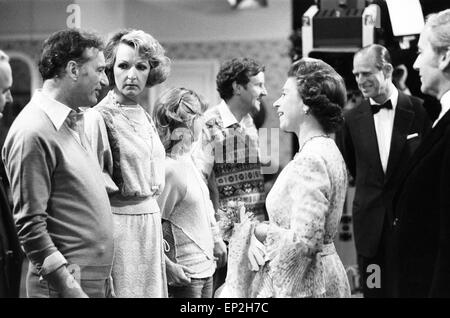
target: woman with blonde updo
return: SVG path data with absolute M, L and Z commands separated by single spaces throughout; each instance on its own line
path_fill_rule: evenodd
M 266 205 L 269 218 L 267 222 L 255 223 L 245 228 L 245 220 L 231 242 L 227 279 L 220 297 L 269 297 L 276 298 L 299 297 L 350 297 L 350 288 L 346 273 L 333 242 L 342 215 L 347 186 L 347 175 L 346 166 L 341 154 L 330 134 L 336 131 L 343 122 L 342 110 L 346 101 L 346 89 L 342 77 L 329 65 L 321 60 L 309 58 L 304 58 L 292 64 L 288 73 L 288 77 L 282 89 L 281 96 L 273 105 L 277 112 L 282 130 L 296 134 L 299 142 L 299 151 L 281 172 L 266 199 Z M 243 244 L 235 243 L 239 238 Z M 242 249 L 236 253 L 236 247 Z M 240 248 L 247 245 L 246 249 Z

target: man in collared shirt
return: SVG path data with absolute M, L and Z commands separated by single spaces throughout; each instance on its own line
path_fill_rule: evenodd
M 44 43 L 39 68 L 44 81 L 42 90 L 38 90 L 13 123 L 6 138 L 2 154 L 12 191 L 14 207 L 13 212 L 20 242 L 30 262 L 27 280 L 27 296 L 32 297 L 105 297 L 111 290 L 110 276 L 113 257 L 112 219 L 108 197 L 103 182 L 102 173 L 94 155 L 83 142 L 84 135 L 76 121 L 80 106 L 91 106 L 95 104 L 101 89 L 109 83 L 106 76 L 102 41 L 95 35 L 75 30 L 64 30 L 52 34 Z
M 356 190 L 353 205 L 353 225 L 355 236 L 355 243 L 362 288 L 365 297 L 388 297 L 396 295 L 392 279 L 395 270 L 389 266 L 395 257 L 392 226 L 395 221 L 391 206 L 394 191 L 399 181 L 400 173 L 430 125 L 425 110 L 422 106 L 422 100 L 399 92 L 392 82 L 393 69 L 389 52 L 383 46 L 375 44 L 362 49 L 354 55 L 353 71 L 357 84 L 365 99 L 357 106 L 346 113 L 344 127 L 337 135 L 337 143 L 346 162 L 349 172 L 355 180 Z
M 22 257 L 23 257 L 18 240 L 10 208 L 10 203 L 6 192 L 4 186 L 2 177 L 0 177 L 0 299 L 5 297 L 12 298 L 19 297 L 20 280 L 21 276 Z M 9 57 L 0 49 L 0 118 L 2 118 L 5 105 L 13 102 L 10 89 L 12 85 L 12 73 L 9 61 Z M 1 164 L 1 168 L 3 171 L 3 164 Z
M 259 111 L 261 104 L 261 99 L 268 94 L 265 87 L 264 67 L 253 60 L 248 58 L 234 58 L 223 63 L 216 78 L 217 89 L 223 101 L 218 105 L 208 110 L 205 114 L 205 132 L 202 139 L 202 146 L 194 155 L 195 162 L 207 180 L 223 240 L 228 243 L 236 218 L 226 212 L 237 211 L 243 203 L 247 212 L 251 212 L 261 220 L 265 219 L 265 202 L 264 181 L 261 171 L 261 165 L 259 154 L 258 133 L 251 116 L 253 112 Z M 222 283 L 226 272 L 223 268 L 219 278 L 215 277 L 215 287 Z M 218 267 L 224 266 L 223 262 Z
M 421 91 L 437 98 L 442 105 L 442 109 L 430 132 L 426 137 L 409 162 L 405 171 L 405 176 L 400 184 L 394 200 L 395 214 L 398 219 L 396 229 L 398 233 L 398 288 L 400 297 L 450 297 L 450 113 L 450 9 L 430 15 L 420 36 L 418 44 L 419 54 L 414 64 L 414 68 L 418 70 L 421 80 Z

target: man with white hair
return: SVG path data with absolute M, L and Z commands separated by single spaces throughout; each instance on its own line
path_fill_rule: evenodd
M 420 75 L 422 92 L 435 97 L 441 102 L 442 109 L 437 119 L 433 124 L 431 132 L 427 135 L 411 159 L 405 171 L 404 178 L 397 190 L 394 202 L 398 243 L 398 291 L 400 297 L 450 297 L 450 136 L 450 8 L 429 16 L 418 42 L 419 54 L 414 64 L 414 68 L 418 70 Z
M 19 296 L 19 292 L 21 272 L 21 267 L 22 255 L 15 228 L 8 198 L 5 191 L 2 178 L 0 176 L 0 298 L 10 298 Z M 0 49 L 0 118 L 2 118 L 5 105 L 13 101 L 10 90 L 12 85 L 12 73 L 9 61 L 9 57 Z

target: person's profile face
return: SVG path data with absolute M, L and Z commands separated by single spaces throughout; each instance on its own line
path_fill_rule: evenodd
M 12 84 L 13 79 L 12 78 L 12 73 L 11 68 L 9 63 L 5 61 L 0 61 L 0 118 L 4 117 L 3 116 L 3 111 L 6 104 L 11 103 L 13 102 L 12 96 L 10 91 Z
M 80 106 L 93 106 L 98 102 L 98 98 L 103 87 L 108 85 L 109 82 L 105 73 L 105 60 L 103 52 L 95 48 L 87 48 L 85 53 L 88 58 L 88 61 L 81 65 L 78 72 L 80 73 L 78 81 L 80 95 Z
M 293 132 L 297 133 L 302 119 L 303 114 L 302 112 L 303 102 L 299 94 L 297 89 L 297 85 L 295 77 L 289 77 L 284 84 L 280 98 L 274 102 L 273 107 L 275 108 L 280 121 L 280 127 L 283 131 L 288 132 Z
M 241 91 L 241 99 L 248 109 L 248 113 L 253 112 L 259 112 L 262 98 L 268 94 L 265 87 L 265 76 L 263 72 L 259 72 L 258 74 L 249 78 L 250 81 L 245 85 Z
M 431 44 L 429 41 L 430 31 L 427 27 L 420 36 L 418 43 L 418 55 L 413 66 L 417 71 L 418 69 L 421 82 L 421 91 L 426 94 L 436 97 L 438 97 L 439 91 L 439 82 L 440 76 L 442 72 L 439 70 L 438 55 L 433 49 Z
M 139 94 L 141 94 L 145 87 L 151 67 L 148 60 L 140 56 L 138 52 L 132 47 L 126 44 L 120 43 L 117 49 L 115 61 L 113 69 L 114 73 L 115 84 L 118 92 L 125 97 L 134 101 Z

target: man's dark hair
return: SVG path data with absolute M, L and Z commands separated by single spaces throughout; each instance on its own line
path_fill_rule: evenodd
M 254 60 L 249 58 L 234 58 L 224 62 L 221 66 L 216 78 L 217 89 L 221 98 L 226 101 L 232 98 L 233 94 L 233 90 L 232 83 L 235 82 L 246 87 L 247 83 L 250 81 L 250 77 L 254 76 L 261 72 L 264 72 L 265 68 Z
M 62 75 L 67 63 L 71 60 L 81 64 L 85 63 L 87 60 L 84 54 L 86 48 L 95 48 L 101 50 L 103 50 L 104 45 L 102 39 L 95 34 L 75 29 L 66 29 L 54 33 L 44 41 L 41 55 L 39 63 L 39 70 L 44 81 Z

